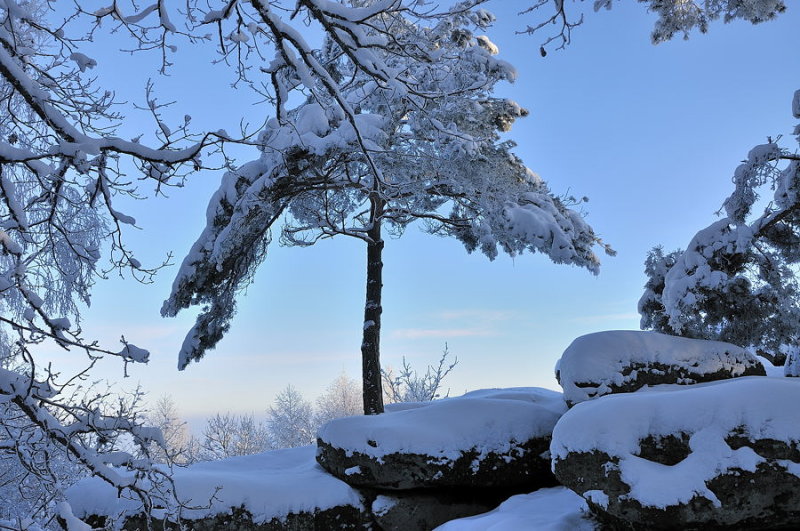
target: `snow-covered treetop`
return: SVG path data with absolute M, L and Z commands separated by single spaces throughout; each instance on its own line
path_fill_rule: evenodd
M 330 5 L 301 2 L 328 32 L 321 49 L 305 49 L 297 39 L 289 41 L 302 62 L 280 47 L 270 67 L 278 110 L 260 135 L 261 157 L 227 173 L 207 209 L 207 226 L 183 263 L 161 313 L 170 316 L 193 304 L 207 305 L 183 346 L 178 367 L 202 356 L 226 332 L 234 306 L 234 297 L 263 259 L 271 239 L 271 228 L 282 215 L 281 242 L 293 245 L 310 245 L 318 240 L 341 234 L 369 241 L 371 198 L 378 198 L 383 206 L 378 218 L 397 236 L 413 221 L 422 219 L 428 233 L 458 237 L 468 251 L 479 250 L 493 260 L 501 250 L 513 256 L 525 251 L 544 253 L 555 262 L 578 265 L 596 273 L 600 264 L 593 250 L 600 241 L 580 214 L 550 192 L 546 184 L 512 153 L 513 144 L 499 135 L 527 112 L 514 102 L 492 96 L 493 89 L 499 81 L 514 81 L 515 70 L 495 55 L 496 47 L 485 37 L 472 34 L 493 20 L 487 12 L 463 7 L 423 24 L 409 15 L 407 4 L 388 2 L 380 12 L 337 6 L 335 18 Z M 288 105 L 290 90 L 302 91 L 306 100 L 291 109 Z M 258 8 L 264 24 L 273 24 L 275 15 L 271 10 Z
M 657 14 L 658 18 L 652 33 L 652 39 L 655 44 L 672 39 L 676 34 L 680 34 L 688 40 L 690 32 L 697 28 L 702 34 L 708 31 L 710 23 L 721 18 L 725 23 L 738 19 L 743 19 L 754 24 L 770 20 L 786 10 L 786 3 L 782 0 L 640 0 L 647 4 L 648 10 Z M 614 0 L 595 0 L 595 11 L 604 8 L 610 8 Z

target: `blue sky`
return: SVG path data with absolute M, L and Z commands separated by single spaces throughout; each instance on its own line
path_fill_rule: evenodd
M 614 10 L 588 14 L 567 49 L 539 57 L 540 38 L 513 34 L 527 22 L 515 15 L 509 1 L 489 4 L 500 20 L 488 34 L 501 49 L 501 57 L 518 67 L 519 81 L 500 90 L 532 112 L 508 134 L 518 143 L 517 153 L 558 192 L 590 197 L 588 219 L 598 233 L 619 252 L 617 257 L 604 257 L 600 276 L 572 267 L 554 265 L 541 256 L 500 257 L 492 263 L 481 255 L 468 255 L 458 242 L 426 235 L 413 227 L 400 239 L 386 242 L 382 356 L 384 365 L 398 366 L 403 355 L 419 370 L 437 359 L 445 343 L 460 362 L 446 383 L 454 394 L 482 387 L 525 386 L 555 387 L 553 364 L 575 336 L 599 330 L 639 328 L 636 304 L 644 285 L 643 260 L 650 247 L 661 243 L 669 250 L 686 245 L 695 232 L 709 224 L 730 189 L 733 170 L 751 147 L 781 133 L 789 139 L 794 126 L 790 105 L 793 92 L 800 87 L 800 70 L 795 50 L 800 49 L 800 12 L 794 4 L 779 20 L 756 26 L 741 22 L 712 25 L 710 33 L 653 47 L 648 40 L 654 17 L 634 2 L 616 2 Z M 168 321 L 159 316 L 161 301 L 168 295 L 175 268 L 164 270 L 152 286 L 115 278 L 98 283 L 83 325 L 87 336 L 112 342 L 122 335 L 153 353 L 149 366 L 129 368 L 129 382 L 139 382 L 154 396 L 169 392 L 184 415 L 195 418 L 218 411 L 263 412 L 281 389 L 290 383 L 311 399 L 342 371 L 359 377 L 365 254 L 362 242 L 336 238 L 307 249 L 274 247 L 241 302 L 231 333 L 203 361 L 177 372 L 177 351 L 194 318 L 190 313 Z M 160 260 L 171 250 L 179 261 L 204 226 L 205 206 L 219 179 L 218 173 L 195 175 L 185 189 L 173 191 L 170 198 L 128 203 L 123 210 L 136 218 L 142 230 L 129 235 L 129 243 L 143 262 Z M 192 114 L 197 125 L 234 129 L 240 115 L 259 117 L 269 111 L 244 90 L 232 91 L 224 66 L 209 67 L 204 55 L 184 49 L 189 66 L 176 68 L 170 78 L 155 80 L 165 99 L 176 99 L 175 115 Z M 141 95 L 145 79 L 140 62 L 132 69 L 110 56 L 122 95 Z M 98 373 L 118 380 L 122 369 L 113 360 L 105 362 Z

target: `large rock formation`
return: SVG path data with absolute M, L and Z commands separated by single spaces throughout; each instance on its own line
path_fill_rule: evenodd
M 629 530 L 662 529 L 800 529 L 800 418 L 795 405 L 800 402 L 800 381 L 793 379 L 750 377 L 721 382 L 640 393 L 615 395 L 579 404 L 562 417 L 555 429 L 551 448 L 554 471 L 561 483 L 583 496 L 589 504 L 612 528 Z
M 440 487 L 523 487 L 531 489 L 553 484 L 549 463 L 548 449 L 553 427 L 566 408 L 560 393 L 536 388 L 515 389 L 474 392 L 460 397 L 436 401 L 425 406 L 373 416 L 355 417 L 334 420 L 321 428 L 318 435 L 318 462 L 333 475 L 352 485 L 384 489 L 410 489 Z
M 375 524 L 385 531 L 427 531 L 451 519 L 482 513 L 495 507 L 511 495 L 553 485 L 555 480 L 550 469 L 548 448 L 555 422 L 567 409 L 560 393 L 538 388 L 517 388 L 474 391 L 463 396 L 425 403 L 403 404 L 388 408 L 384 415 L 338 419 L 323 426 L 318 433 L 318 462 L 331 473 L 373 497 L 371 506 Z
M 678 337 L 647 331 L 606 331 L 582 336 L 574 340 L 564 353 L 557 366 L 557 378 L 563 389 L 566 402 L 570 407 L 577 403 L 613 393 L 631 392 L 646 386 L 665 384 L 680 384 L 685 385 L 752 375 L 766 375 L 765 369 L 754 355 L 744 349 L 728 343 Z
M 542 529 L 552 526 L 588 531 L 596 525 L 583 511 L 587 506 L 611 529 L 800 529 L 800 416 L 793 406 L 800 401 L 800 380 L 745 375 L 765 373 L 757 358 L 730 344 L 672 337 L 650 332 L 606 332 L 580 337 L 564 352 L 558 373 L 566 394 L 535 388 L 483 390 L 433 402 L 391 405 L 384 415 L 338 419 L 323 426 L 318 435 L 318 445 L 194 465 L 174 472 L 178 497 L 187 504 L 179 518 L 156 509 L 156 529 L 280 531 L 285 530 L 368 529 L 426 531 L 457 517 L 454 529 L 495 525 Z M 67 492 L 75 515 L 98 526 L 123 521 L 127 530 L 145 529 L 140 502 L 123 498 L 98 479 L 86 479 Z M 535 492 L 512 498 L 487 515 L 466 520 L 462 518 L 489 511 L 510 495 Z M 561 488 L 548 489 L 557 479 L 578 495 Z M 568 411 L 565 397 L 574 407 Z

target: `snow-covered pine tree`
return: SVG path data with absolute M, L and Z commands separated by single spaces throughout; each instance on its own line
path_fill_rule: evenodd
M 782 351 L 792 353 L 800 342 L 800 286 L 797 281 L 800 262 L 800 154 L 778 144 L 778 140 L 768 139 L 767 143 L 753 148 L 733 176 L 734 192 L 725 200 L 721 211 L 725 216 L 693 236 L 686 250 L 679 250 L 665 255 L 659 247 L 650 252 L 646 262 L 647 286 L 639 304 L 642 327 L 695 338 L 717 339 L 764 350 L 775 355 Z M 800 118 L 800 89 L 794 94 L 792 109 L 795 118 Z M 787 363 L 787 372 L 797 371 L 796 356 L 789 355 L 792 361 Z M 800 143 L 800 123 L 793 131 Z
M 597 273 L 599 262 L 592 249 L 602 244 L 580 214 L 550 192 L 546 184 L 512 153 L 513 143 L 499 136 L 526 112 L 514 102 L 491 95 L 497 82 L 514 80 L 514 68 L 496 57 L 496 48 L 485 36 L 475 36 L 470 28 L 484 29 L 494 19 L 487 11 L 460 8 L 425 25 L 409 19 L 406 5 L 399 2 L 366 3 L 365 8 L 301 1 L 329 32 L 321 49 L 311 50 L 292 40 L 293 52 L 283 43 L 269 69 L 275 88 L 277 112 L 260 136 L 261 157 L 226 174 L 207 211 L 207 226 L 184 260 L 161 314 L 169 317 L 194 304 L 204 307 L 182 346 L 179 368 L 199 359 L 224 336 L 234 312 L 236 293 L 245 286 L 266 254 L 274 223 L 283 216 L 280 239 L 285 244 L 307 246 L 323 238 L 344 235 L 364 240 L 367 250 L 366 287 L 362 350 L 364 411 L 368 414 L 383 412 L 379 353 L 381 320 L 382 254 L 385 232 L 399 236 L 414 220 L 422 220 L 428 233 L 459 238 L 468 251 L 480 250 L 492 260 L 501 250 L 513 256 L 524 251 L 545 253 L 554 262 L 578 265 Z M 302 84 L 306 100 L 289 110 L 287 94 Z M 264 24 L 273 24 L 272 12 L 261 10 Z

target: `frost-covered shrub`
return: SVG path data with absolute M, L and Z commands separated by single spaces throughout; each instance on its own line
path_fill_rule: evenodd
M 402 368 L 395 372 L 391 367 L 382 371 L 384 398 L 387 403 L 410 402 L 424 402 L 442 398 L 443 379 L 458 365 L 458 358 L 454 358 L 452 362 L 448 361 L 449 351 L 446 344 L 442 355 L 435 366 L 429 365 L 424 374 L 419 374 L 404 357 L 402 363 Z M 449 395 L 449 390 L 443 393 L 445 398 Z

